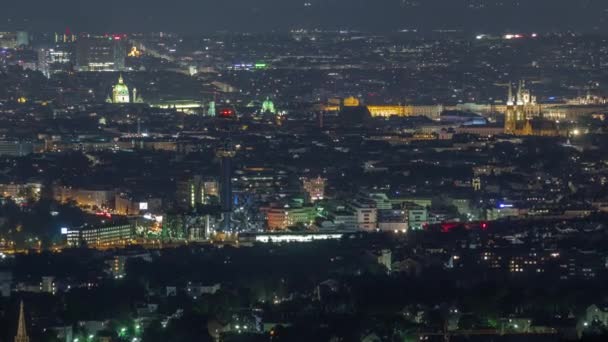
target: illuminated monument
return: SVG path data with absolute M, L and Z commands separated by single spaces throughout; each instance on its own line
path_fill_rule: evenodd
M 106 99 L 106 102 L 111 103 L 118 104 L 131 103 L 143 103 L 143 99 L 138 93 L 137 89 L 133 87 L 132 93 L 132 97 L 128 86 L 124 82 L 122 75 L 120 75 L 117 84 L 112 87 L 112 95 Z
M 554 122 L 543 119 L 537 104 L 535 96 L 532 96 L 530 91 L 525 88 L 525 83 L 520 80 L 516 95 L 513 94 L 512 85 L 509 83 L 507 103 L 505 114 L 504 129 L 504 133 L 509 134 L 523 136 L 555 136 L 560 135 Z
M 120 74 L 119 79 L 117 84 L 113 86 L 112 97 L 112 103 L 130 103 L 130 94 L 128 86 L 125 84 L 122 75 L 121 76 Z
M 277 113 L 276 108 L 273 102 L 267 97 L 265 101 L 262 103 L 262 107 L 261 112 L 264 113 L 276 114 Z
M 220 201 L 222 216 L 222 221 L 220 225 L 220 231 L 225 232 L 232 232 L 232 224 L 233 196 L 232 187 L 232 169 L 233 159 L 236 154 L 236 150 L 230 141 L 227 142 L 215 152 L 220 162 Z
M 25 319 L 24 311 L 24 307 L 23 300 L 20 304 L 20 308 L 18 324 L 17 334 L 15 335 L 14 342 L 29 342 L 29 336 L 27 335 Z

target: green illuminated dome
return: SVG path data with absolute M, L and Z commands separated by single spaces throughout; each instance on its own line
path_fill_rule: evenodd
M 262 113 L 269 113 L 276 114 L 276 109 L 274 103 L 268 98 L 263 102 L 262 107 Z
M 113 88 L 112 97 L 112 102 L 115 103 L 129 103 L 130 101 L 130 94 L 128 86 L 125 84 L 122 75 L 120 75 L 118 82 Z

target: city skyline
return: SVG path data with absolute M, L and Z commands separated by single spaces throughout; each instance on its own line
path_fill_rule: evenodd
M 150 0 L 36 0 L 24 0 L 5 5 L 0 15 L 0 342 L 463 342 L 608 342 L 608 4 L 607 0 Z

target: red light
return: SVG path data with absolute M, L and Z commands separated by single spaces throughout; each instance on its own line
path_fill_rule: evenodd
M 231 117 L 235 115 L 235 111 L 232 109 L 222 109 L 221 111 L 220 109 L 219 115 L 222 117 Z
M 484 222 L 484 223 L 481 224 L 481 228 L 485 230 L 486 228 L 487 230 L 488 224 Z
M 110 219 L 112 218 L 112 215 L 108 212 L 105 211 L 101 212 L 96 212 L 97 217 L 98 216 L 102 216 L 107 218 Z

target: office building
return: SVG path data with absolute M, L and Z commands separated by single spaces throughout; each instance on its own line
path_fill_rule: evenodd
M 271 208 L 266 211 L 267 223 L 268 229 L 272 231 L 279 230 L 284 230 L 298 225 L 309 226 L 313 223 L 316 216 L 316 209 L 313 207 L 291 207 L 287 206 L 282 208 Z
M 231 215 L 233 207 L 232 169 L 233 159 L 235 157 L 236 151 L 229 141 L 225 145 L 217 150 L 216 154 L 220 161 L 220 204 L 223 218 L 220 226 L 220 230 L 225 231 L 231 231 Z
M 9 156 L 15 156 L 19 157 L 31 154 L 34 152 L 34 145 L 32 142 L 12 140 L 4 140 L 0 142 L 0 155 Z
M 360 198 L 353 201 L 350 205 L 355 214 L 357 222 L 358 229 L 366 231 L 371 231 L 377 229 L 378 210 L 374 201 L 368 199 Z
M 38 62 L 37 69 L 41 72 L 48 78 L 57 73 L 70 71 L 72 67 L 72 52 L 70 48 L 66 46 L 61 46 L 59 45 L 52 48 L 44 48 L 38 50 Z
M 206 204 L 209 196 L 218 196 L 218 185 L 217 181 L 203 177 L 199 175 L 194 175 L 178 182 L 177 185 L 176 201 L 178 206 L 183 209 L 190 209 L 194 208 L 198 205 Z
M 128 244 L 133 237 L 133 225 L 129 223 L 112 223 L 100 226 L 85 226 L 74 229 L 68 229 L 66 233 L 68 246 L 77 247 L 84 243 L 89 247 L 108 247 L 124 245 Z
M 108 35 L 98 36 L 88 35 L 79 38 L 76 42 L 76 69 L 79 71 L 121 71 L 125 69 L 125 60 L 127 53 L 126 43 L 124 35 Z

